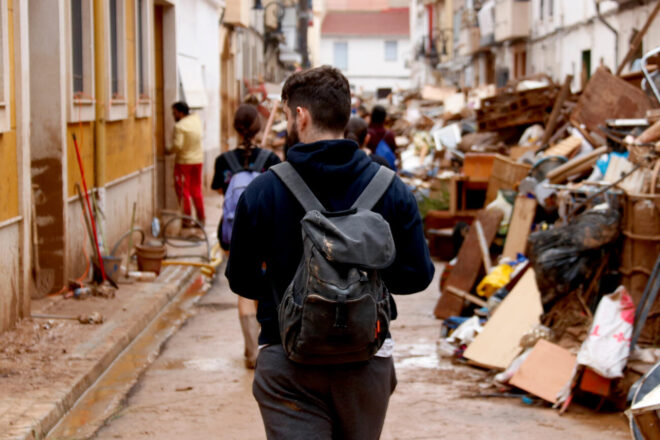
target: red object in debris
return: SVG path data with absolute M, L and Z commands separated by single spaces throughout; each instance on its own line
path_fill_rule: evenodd
M 589 368 L 585 368 L 581 379 L 579 388 L 584 391 L 598 395 L 603 396 L 608 396 L 610 393 L 610 389 L 611 379 L 604 378 Z

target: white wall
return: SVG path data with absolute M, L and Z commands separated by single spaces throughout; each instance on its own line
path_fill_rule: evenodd
M 343 71 L 351 83 L 357 90 L 374 91 L 378 88 L 386 87 L 397 88 L 409 88 L 411 84 L 411 70 L 406 66 L 412 56 L 412 46 L 409 39 L 388 37 L 358 38 L 323 37 L 321 43 L 321 64 L 334 65 L 334 42 L 347 42 L 348 52 L 348 69 Z M 398 41 L 397 48 L 397 61 L 385 61 L 385 41 L 394 41 Z
M 597 69 L 601 62 L 614 71 L 626 55 L 633 30 L 643 26 L 654 5 L 653 3 L 619 12 L 614 2 L 603 2 L 601 8 L 606 20 L 619 32 L 618 59 L 615 61 L 615 36 L 604 24 L 594 18 L 596 10 L 593 1 L 585 0 L 555 0 L 555 10 L 552 17 L 548 17 L 547 5 L 549 0 L 543 0 L 546 7 L 543 20 L 540 19 L 540 0 L 532 0 L 532 36 L 528 52 L 529 73 L 545 72 L 561 83 L 566 74 L 574 75 L 572 87 L 574 91 L 579 90 L 582 58 L 582 51 L 591 50 L 591 74 Z M 643 39 L 643 48 L 645 52 L 660 45 L 660 26 L 656 17 L 656 22 L 649 29 Z M 624 72 L 629 71 L 627 66 Z
M 211 0 L 180 0 L 176 3 L 177 55 L 193 58 L 202 65 L 202 77 L 207 97 L 207 104 L 202 110 L 197 110 L 203 120 L 204 128 L 203 146 L 205 150 L 218 150 L 220 145 L 220 106 L 219 95 L 220 73 L 219 20 L 218 2 Z M 170 132 L 165 135 L 170 136 Z

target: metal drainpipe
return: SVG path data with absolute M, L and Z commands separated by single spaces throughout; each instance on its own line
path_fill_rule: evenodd
M 105 0 L 95 0 L 94 5 L 94 63 L 95 95 L 96 105 L 94 131 L 94 181 L 101 210 L 105 212 L 106 202 L 105 192 L 106 176 L 106 120 L 108 105 L 106 93 L 107 82 L 107 66 L 104 61 L 105 55 L 105 10 L 104 6 Z M 102 215 L 97 219 L 104 231 L 105 227 Z M 105 242 L 105 246 L 109 245 Z
M 594 0 L 598 19 L 609 29 L 610 29 L 615 36 L 615 60 L 614 64 L 615 70 L 618 65 L 619 53 L 619 35 L 617 30 L 613 26 L 608 23 L 602 15 L 600 9 L 600 0 Z

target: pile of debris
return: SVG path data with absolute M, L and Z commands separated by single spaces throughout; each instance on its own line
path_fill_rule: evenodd
M 449 337 L 440 343 L 446 353 L 464 361 L 496 371 L 496 387 L 521 389 L 566 409 L 573 396 L 599 396 L 598 403 L 610 402 L 623 409 L 630 385 L 660 360 L 656 348 L 660 339 L 660 267 L 660 100 L 655 83 L 658 74 L 640 82 L 641 75 L 616 76 L 601 66 L 578 95 L 571 92 L 571 75 L 560 86 L 545 76 L 530 77 L 497 90 L 492 86 L 469 91 L 427 86 L 419 94 L 409 93 L 391 101 L 390 114 L 400 153 L 400 174 L 417 195 L 431 252 L 448 263 L 441 279 L 441 293 L 434 312 Z

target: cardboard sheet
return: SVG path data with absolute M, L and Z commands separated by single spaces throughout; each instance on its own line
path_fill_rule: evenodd
M 471 363 L 488 368 L 503 370 L 507 368 L 520 352 L 519 342 L 522 336 L 529 330 L 539 323 L 540 316 L 543 312 L 540 293 L 538 289 L 534 272 L 530 267 L 496 310 L 492 317 L 487 322 L 483 330 L 468 347 L 464 355 Z
M 537 344 L 510 381 L 510 384 L 552 403 L 556 403 L 558 394 L 568 383 L 572 378 L 576 361 L 576 356 L 566 349 L 542 339 Z

